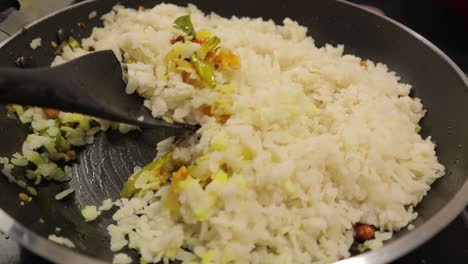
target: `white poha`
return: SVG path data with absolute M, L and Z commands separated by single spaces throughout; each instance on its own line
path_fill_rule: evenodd
M 431 183 L 444 174 L 444 167 L 437 160 L 434 143 L 418 134 L 418 123 L 425 113 L 420 100 L 409 96 L 411 86 L 399 82 L 399 77 L 384 65 L 345 54 L 343 46 L 316 47 L 306 28 L 287 18 L 280 26 L 269 20 L 233 17 L 229 19 L 213 14 L 205 15 L 194 6 L 180 7 L 169 4 L 161 4 L 151 9 L 137 10 L 117 6 L 103 17 L 105 27 L 93 29 L 91 37 L 82 40 L 81 47 L 65 47 L 52 65 L 59 64 L 95 50 L 112 49 L 124 66 L 128 93 L 137 93 L 145 98 L 145 104 L 155 116 L 170 122 L 181 122 L 201 125 L 195 136 L 175 145 L 172 138 L 159 145 L 160 151 L 156 160 L 134 174 L 123 189 L 123 198 L 115 203 L 119 208 L 113 217 L 116 223 L 108 227 L 111 237 L 111 250 L 118 251 L 127 246 L 138 251 L 143 262 L 177 259 L 187 263 L 316 263 L 331 262 L 350 256 L 349 250 L 354 241 L 354 227 L 358 222 L 377 227 L 374 238 L 362 243 L 368 248 L 377 248 L 396 231 L 404 227 L 418 215 L 413 209 L 429 190 Z M 174 28 L 174 21 L 186 21 L 189 14 L 196 31 L 182 27 Z M 203 47 L 216 36 L 221 40 L 218 48 L 204 52 Z M 46 140 L 35 135 L 32 149 L 47 144 Z M 205 64 L 213 65 L 212 69 L 204 68 Z
M 30 45 L 31 49 L 35 50 L 37 48 L 41 46 L 42 39 L 40 38 L 36 38 L 32 40 L 31 39 Z

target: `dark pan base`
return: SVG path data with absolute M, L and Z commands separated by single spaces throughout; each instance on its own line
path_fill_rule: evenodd
M 260 0 L 255 2 L 249 1 L 190 1 L 206 12 L 213 11 L 224 16 L 239 16 L 262 17 L 280 23 L 287 16 L 308 27 L 318 46 L 328 43 L 345 45 L 345 53 L 349 53 L 378 62 L 384 62 L 401 76 L 402 81 L 414 85 L 414 96 L 420 97 L 428 113 L 422 123 L 424 137 L 430 135 L 438 145 L 438 156 L 447 169 L 447 175 L 433 184 L 433 188 L 418 207 L 419 217 L 414 222 L 416 230 L 409 232 L 405 229 L 400 232 L 382 250 L 361 256 L 371 262 L 385 262 L 394 259 L 417 246 L 429 238 L 455 217 L 466 203 L 468 195 L 467 175 L 468 137 L 468 123 L 465 116 L 468 111 L 468 97 L 466 83 L 455 67 L 438 51 L 411 33 L 388 20 L 342 2 L 325 0 L 303 1 Z M 48 183 L 41 185 L 39 195 L 29 204 L 21 207 L 17 195 L 22 190 L 8 183 L 4 177 L 0 177 L 0 207 L 19 223 L 43 237 L 55 232 L 56 226 L 62 229 L 58 234 L 70 238 L 77 246 L 76 250 L 85 255 L 110 262 L 113 255 L 109 248 L 106 228 L 111 222 L 111 212 L 106 213 L 93 223 L 85 223 L 80 214 L 79 208 L 89 204 L 97 205 L 105 198 L 117 198 L 122 184 L 131 173 L 134 166 L 143 165 L 154 158 L 156 142 L 167 137 L 166 131 L 146 130 L 123 135 L 116 133 L 98 134 L 95 144 L 83 148 L 78 160 L 66 170 L 73 180 L 66 184 Z M 54 50 L 47 45 L 57 38 L 57 31 L 61 28 L 64 36 L 71 35 L 77 38 L 89 36 L 92 27 L 101 25 L 99 18 L 89 21 L 87 17 L 91 11 L 97 11 L 98 16 L 108 12 L 117 1 L 101 0 L 94 2 L 86 2 L 35 24 L 9 41 L 0 48 L 0 66 L 15 66 L 16 57 L 24 56 L 27 67 L 50 65 L 54 57 Z M 7 118 L 3 108 L 0 113 L 0 156 L 7 156 L 19 150 L 27 132 L 27 127 Z M 57 261 L 72 263 L 76 255 L 65 250 L 66 260 L 53 252 L 44 253 L 44 248 L 34 250 Z M 124 6 L 135 7 L 142 5 L 149 8 L 160 2 L 148 0 L 119 0 Z M 53 195 L 70 186 L 77 189 L 73 198 L 58 202 Z M 41 36 L 43 45 L 34 51 L 29 46 L 30 40 Z M 28 242 L 24 235 L 16 238 L 28 247 Z M 183 6 L 187 1 L 170 1 Z M 86 22 L 86 28 L 79 27 L 78 22 Z M 40 223 L 39 218 L 45 219 L 46 223 Z

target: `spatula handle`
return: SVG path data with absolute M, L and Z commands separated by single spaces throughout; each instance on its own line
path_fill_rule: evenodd
M 51 72 L 48 68 L 32 69 L 4 68 L 0 68 L 0 103 L 3 104 L 13 103 L 18 104 L 40 106 L 61 107 L 73 102 L 74 96 L 70 90 L 65 88 L 65 86 L 62 82 L 62 78 L 56 78 L 56 76 L 51 76 Z

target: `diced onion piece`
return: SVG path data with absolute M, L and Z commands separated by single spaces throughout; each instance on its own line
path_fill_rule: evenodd
M 63 199 L 75 191 L 75 189 L 74 188 L 71 188 L 67 189 L 55 195 L 55 199 L 57 200 L 61 200 Z
M 101 213 L 101 212 L 97 210 L 96 206 L 86 206 L 85 208 L 81 210 L 81 213 L 84 218 L 86 222 L 90 222 L 95 220 Z

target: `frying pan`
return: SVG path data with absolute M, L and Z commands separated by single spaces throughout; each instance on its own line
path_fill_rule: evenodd
M 238 16 L 261 17 L 280 23 L 285 17 L 289 17 L 308 27 L 318 46 L 328 43 L 345 45 L 345 52 L 386 64 L 401 76 L 403 82 L 412 84 L 414 88 L 413 95 L 421 98 L 428 113 L 422 121 L 422 136 L 430 136 L 438 145 L 437 151 L 439 159 L 446 166 L 446 175 L 434 183 L 432 189 L 417 208 L 419 216 L 413 223 L 415 230 L 402 229 L 383 248 L 346 259 L 342 263 L 374 263 L 389 262 L 408 252 L 432 237 L 458 215 L 468 203 L 468 123 L 465 116 L 468 111 L 468 83 L 460 69 L 440 50 L 418 34 L 392 20 L 367 11 L 347 2 L 324 0 L 309 1 L 305 0 L 210 1 L 192 0 L 204 12 L 213 11 L 223 16 Z M 4 177 L 0 177 L 0 229 L 30 250 L 54 262 L 63 263 L 104 263 L 112 260 L 106 228 L 111 222 L 112 212 L 106 213 L 94 222 L 84 223 L 79 209 L 88 204 L 98 205 L 105 198 L 117 198 L 120 189 L 134 166 L 147 164 L 155 155 L 155 144 L 175 131 L 146 130 L 125 135 L 110 133 L 98 135 L 95 143 L 82 149 L 77 161 L 65 170 L 72 180 L 67 184 L 45 183 L 39 187 L 39 194 L 31 203 L 21 206 L 17 196 L 21 189 L 7 183 Z M 87 15 L 94 10 L 100 15 L 109 12 L 116 1 L 106 0 L 93 1 L 89 0 L 55 13 L 32 24 L 3 43 L 0 48 L 0 66 L 15 66 L 16 57 L 24 57 L 24 67 L 48 66 L 56 54 L 47 44 L 57 38 L 57 32 L 61 29 L 61 35 L 72 35 L 77 38 L 89 36 L 92 27 L 102 25 L 99 19 L 88 20 Z M 0 155 L 10 155 L 19 150 L 28 128 L 14 120 L 7 119 L 2 106 L 0 112 Z M 48 241 L 47 236 L 55 232 L 56 227 L 62 228 L 58 234 L 69 238 L 76 243 L 76 249 L 69 249 Z M 140 5 L 149 8 L 160 2 L 155 0 L 118 0 L 122 5 L 135 8 Z M 63 201 L 55 201 L 54 195 L 67 187 L 74 187 L 76 191 L 73 198 Z M 41 36 L 43 45 L 34 51 L 29 46 L 30 40 Z M 187 1 L 173 0 L 174 4 L 187 5 Z M 78 22 L 86 22 L 86 27 L 79 27 Z

